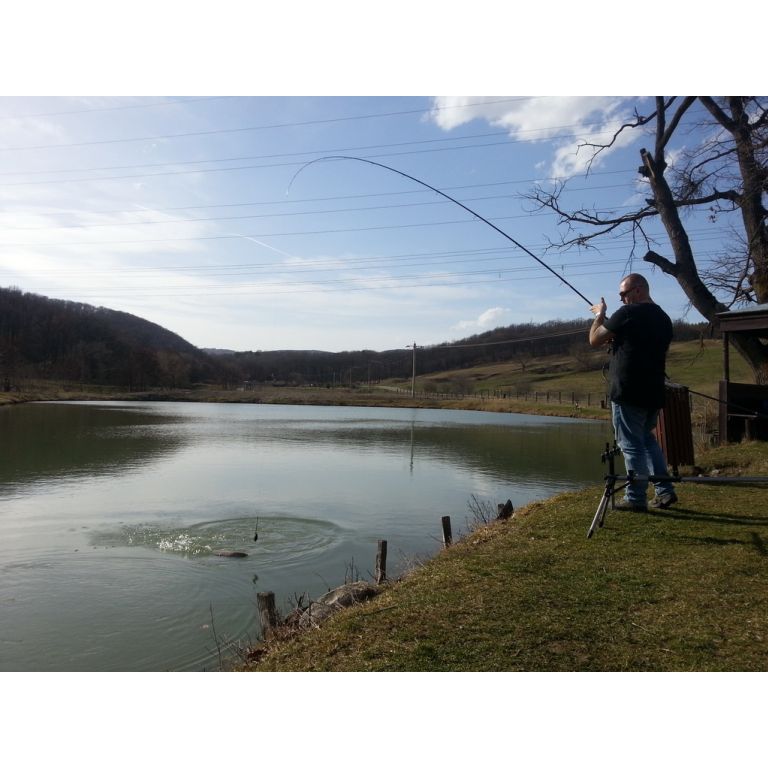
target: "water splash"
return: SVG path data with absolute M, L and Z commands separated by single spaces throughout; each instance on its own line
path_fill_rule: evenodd
M 290 517 L 258 517 L 258 537 L 253 536 L 256 526 L 253 516 L 203 522 L 187 526 L 166 526 L 155 523 L 124 525 L 117 529 L 92 533 L 91 545 L 98 548 L 137 547 L 188 557 L 200 557 L 211 556 L 222 550 L 236 550 L 258 558 L 261 564 L 279 563 L 284 565 L 319 554 L 344 540 L 344 530 L 329 521 Z

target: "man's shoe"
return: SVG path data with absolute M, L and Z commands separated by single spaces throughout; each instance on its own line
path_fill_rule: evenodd
M 651 506 L 658 509 L 666 509 L 673 504 L 678 503 L 678 498 L 674 491 L 656 495 L 651 503 Z
M 647 505 L 640 503 L 636 503 L 625 500 L 615 505 L 615 509 L 620 511 L 643 512 L 649 511 Z

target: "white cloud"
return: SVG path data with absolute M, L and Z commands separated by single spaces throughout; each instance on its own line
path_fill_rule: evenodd
M 491 126 L 504 128 L 514 140 L 554 141 L 554 151 L 548 170 L 550 175 L 560 178 L 567 178 L 584 172 L 592 153 L 578 147 L 585 141 L 596 143 L 607 142 L 625 119 L 630 116 L 630 105 L 626 100 L 618 97 L 588 96 L 542 97 L 519 98 L 482 97 L 436 97 L 430 118 L 444 130 L 449 131 L 476 119 L 488 122 Z M 618 138 L 613 147 L 600 155 L 593 167 L 597 167 L 611 152 L 630 143 L 638 138 L 637 132 L 625 131 Z
M 481 331 L 490 329 L 500 326 L 503 318 L 509 314 L 510 309 L 501 307 L 495 307 L 487 309 L 483 312 L 474 320 L 461 320 L 450 329 L 465 332 L 470 331 Z

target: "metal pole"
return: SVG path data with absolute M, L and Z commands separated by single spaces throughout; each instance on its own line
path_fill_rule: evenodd
M 413 355 L 412 378 L 412 387 L 411 394 L 413 400 L 415 397 L 415 389 L 416 367 L 416 352 L 417 346 L 414 340 L 413 347 Z

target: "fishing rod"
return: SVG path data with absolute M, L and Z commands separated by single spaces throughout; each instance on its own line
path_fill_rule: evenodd
M 688 388 L 688 391 L 692 394 L 711 400 L 720 404 L 723 404 L 741 411 L 748 416 L 752 416 L 758 418 L 767 418 L 765 415 L 760 413 L 760 412 L 735 403 L 705 394 Z
M 352 156 L 332 155 L 313 159 L 298 169 L 292 178 L 286 190 L 287 195 L 294 181 L 301 172 L 314 163 L 329 160 L 351 160 L 366 163 L 390 171 L 419 184 L 431 190 L 457 205 L 489 226 L 531 257 L 574 292 L 591 307 L 593 303 L 560 274 L 559 274 L 541 259 L 507 233 L 469 207 L 442 191 L 424 181 L 397 169 L 369 159 Z
M 414 176 L 382 163 L 365 158 L 342 155 L 330 155 L 313 159 L 300 167 L 294 174 L 290 181 L 286 190 L 287 195 L 296 179 L 306 168 L 315 163 L 331 160 L 350 160 L 369 164 L 395 173 L 427 188 L 457 205 L 489 226 L 531 257 L 574 292 L 591 307 L 595 304 L 591 301 L 567 280 L 517 240 L 475 211 L 446 193 L 424 181 Z M 688 390 L 693 394 L 720 402 L 726 402 L 693 390 Z M 733 406 L 751 415 L 760 416 L 758 412 L 752 411 L 741 406 Z

